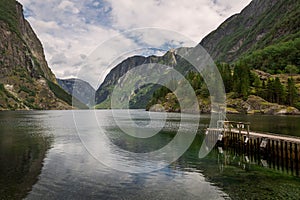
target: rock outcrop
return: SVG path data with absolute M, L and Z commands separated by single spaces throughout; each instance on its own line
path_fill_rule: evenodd
M 268 102 L 261 98 L 257 96 L 250 95 L 247 100 L 237 99 L 228 99 L 227 102 L 227 113 L 232 114 L 258 114 L 277 115 L 299 115 L 300 111 L 297 109 L 293 107 L 286 106 Z

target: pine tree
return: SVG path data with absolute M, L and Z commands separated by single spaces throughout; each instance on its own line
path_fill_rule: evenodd
M 217 65 L 223 80 L 224 85 L 226 93 L 228 93 L 232 91 L 233 89 L 233 78 L 231 68 L 229 64 L 225 63 L 218 63 Z
M 267 92 L 266 97 L 267 95 L 267 101 L 274 103 L 275 102 L 275 98 L 274 93 L 275 95 L 275 91 L 274 84 L 275 86 L 274 81 L 274 79 L 268 79 L 266 86 L 266 90 Z
M 298 100 L 298 92 L 293 78 L 289 78 L 288 80 L 287 89 L 287 104 L 291 106 L 294 106 L 295 104 Z
M 250 70 L 248 66 L 247 65 L 238 63 L 235 67 L 234 69 L 234 73 L 233 78 L 234 82 L 233 87 L 233 91 L 237 93 L 237 94 L 245 99 L 247 99 L 249 94 L 250 80 Z
M 284 104 L 284 88 L 280 81 L 281 80 L 277 77 L 276 76 L 274 83 L 273 82 L 274 86 L 273 84 L 274 90 L 274 99 L 276 103 L 280 104 Z

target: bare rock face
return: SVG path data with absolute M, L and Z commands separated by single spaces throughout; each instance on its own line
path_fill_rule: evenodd
M 45 57 L 42 45 L 28 22 L 24 19 L 22 5 L 14 0 L 7 0 L 0 3 L 0 77 L 0 110 L 11 110 L 34 109 L 71 109 L 70 103 L 66 103 L 64 99 L 58 98 L 58 94 L 62 92 L 57 88 L 53 91 L 54 87 L 50 88 L 49 84 L 56 84 L 56 78 L 48 66 Z

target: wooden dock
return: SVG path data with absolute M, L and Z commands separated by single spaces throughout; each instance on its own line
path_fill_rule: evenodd
M 250 123 L 241 122 L 223 121 L 219 121 L 218 128 L 212 129 L 207 129 L 206 132 L 208 140 L 214 141 L 218 141 L 225 147 L 234 148 L 238 153 L 246 155 L 248 157 L 259 160 L 261 161 L 262 165 L 274 168 L 280 170 L 285 171 L 294 175 L 299 176 L 300 157 L 300 138 L 296 137 L 283 135 L 267 133 L 261 133 L 250 131 Z

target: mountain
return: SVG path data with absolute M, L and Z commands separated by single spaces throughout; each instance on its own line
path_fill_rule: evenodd
M 204 38 L 199 44 L 204 47 L 214 60 L 218 63 L 239 64 L 235 65 L 237 71 L 243 71 L 242 67 L 244 66 L 248 68 L 244 84 L 257 84 L 262 85 L 269 80 L 256 80 L 257 83 L 253 83 L 253 79 L 258 78 L 249 70 L 258 70 L 267 72 L 273 75 L 277 73 L 287 73 L 285 68 L 289 65 L 294 66 L 300 70 L 300 8 L 300 0 L 254 0 L 239 13 L 229 18 L 216 29 Z M 97 108 L 106 108 L 110 106 L 110 97 L 112 90 L 120 78 L 131 69 L 139 65 L 146 63 L 153 62 L 165 64 L 172 63 L 172 66 L 184 75 L 188 74 L 192 67 L 177 55 L 175 50 L 161 57 L 152 56 L 148 57 L 135 56 L 125 60 L 114 68 L 107 76 L 105 80 L 96 93 L 97 103 L 101 103 Z M 156 89 L 152 85 L 147 85 L 139 91 L 133 89 L 132 93 L 131 104 L 133 101 L 133 108 L 145 108 L 146 102 Z M 246 94 L 243 99 L 247 98 L 247 95 L 252 93 L 257 95 L 258 91 L 265 93 L 266 88 L 256 88 L 251 85 L 245 85 L 243 92 Z M 233 68 L 228 65 L 227 71 L 232 70 L 228 75 L 231 77 L 226 82 L 231 83 L 235 82 L 232 78 Z M 205 87 L 198 92 L 206 93 Z M 289 105 L 295 105 L 290 102 Z M 208 110 L 205 106 L 204 110 Z M 239 97 L 239 94 L 234 95 Z M 150 60 L 153 58 L 157 60 Z M 296 82 L 298 88 L 298 83 Z
M 80 101 L 86 105 L 90 107 L 94 105 L 94 98 L 96 90 L 87 82 L 79 79 L 71 78 L 73 79 L 57 79 L 58 84 L 69 94 L 73 96 Z
M 57 85 L 56 79 L 49 67 L 45 59 L 43 48 L 41 43 L 28 22 L 24 18 L 22 5 L 14 0 L 1 0 L 0 3 L 0 110 L 11 110 L 34 109 L 72 109 L 72 97 Z M 82 106 L 79 102 L 78 106 Z
M 168 66 L 173 66 L 176 68 L 178 62 L 181 62 L 182 64 L 181 66 L 189 66 L 187 63 L 183 64 L 184 61 L 183 59 L 176 55 L 176 51 L 172 50 L 166 53 L 165 55 L 161 56 L 155 56 L 153 55 L 148 57 L 140 56 L 135 56 L 128 58 L 122 62 L 112 69 L 98 89 L 95 96 L 96 98 L 97 108 L 110 108 L 110 97 L 114 87 L 117 83 L 119 79 L 129 71 L 134 68 L 141 65 L 151 63 L 164 64 Z M 157 85 L 149 84 L 136 89 L 133 89 L 132 93 L 132 97 L 130 101 L 130 108 L 145 108 L 151 97 L 154 91 L 160 87 Z M 182 67 L 177 70 L 183 73 L 187 70 Z M 140 77 L 136 77 L 137 79 Z
M 243 56 L 252 52 L 266 48 L 268 46 L 283 42 L 292 41 L 300 37 L 300 0 L 253 0 L 250 4 L 239 13 L 230 17 L 215 30 L 205 37 L 199 44 L 205 48 L 215 61 L 228 62 L 232 62 L 238 60 Z

